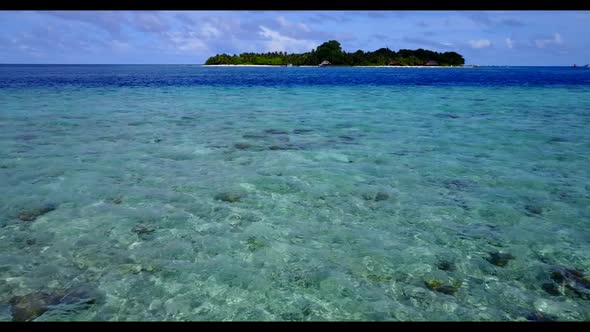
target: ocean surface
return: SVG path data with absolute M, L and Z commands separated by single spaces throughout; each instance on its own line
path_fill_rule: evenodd
M 590 320 L 590 69 L 559 67 L 401 68 L 276 68 L 176 66 L 1 65 L 0 76 L 0 320 L 72 321 L 241 320 L 473 321 Z

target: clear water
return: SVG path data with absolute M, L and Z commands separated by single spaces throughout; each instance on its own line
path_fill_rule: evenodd
M 49 310 L 35 320 L 476 320 L 524 320 L 537 311 L 559 320 L 590 320 L 590 300 L 570 292 L 555 296 L 542 289 L 555 265 L 590 272 L 590 70 L 565 68 L 400 69 L 386 68 L 209 68 L 194 66 L 0 66 L 0 320 L 11 320 L 11 297 L 87 284 L 102 295 L 94 305 L 76 311 Z M 424 283 L 430 280 L 463 282 L 454 295 L 431 290 Z M 19 220 L 19 214 L 49 202 L 58 207 L 32 221 Z M 495 251 L 515 256 L 504 267 L 491 264 L 486 258 Z M 133 230 L 139 223 L 155 229 L 151 234 L 139 235 Z M 450 271 L 438 268 L 441 261 L 450 261 L 456 268 Z M 231 202 L 217 199 L 225 192 L 241 199 Z

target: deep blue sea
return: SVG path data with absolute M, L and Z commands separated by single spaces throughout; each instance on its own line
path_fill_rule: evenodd
M 211 67 L 185 65 L 0 65 L 0 320 L 75 321 L 233 320 L 294 321 L 352 320 L 361 321 L 526 321 L 537 320 L 590 321 L 590 68 L 551 67 L 403 68 Z

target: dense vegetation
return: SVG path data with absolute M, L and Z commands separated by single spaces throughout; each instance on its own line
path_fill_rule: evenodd
M 206 65 L 228 64 L 271 65 L 284 65 L 291 64 L 295 66 L 302 65 L 318 65 L 324 61 L 328 61 L 333 65 L 356 66 L 385 66 L 390 65 L 413 66 L 418 66 L 430 64 L 437 64 L 443 66 L 460 66 L 464 64 L 465 60 L 461 55 L 455 52 L 447 52 L 441 53 L 423 49 L 411 50 L 403 49 L 396 52 L 386 48 L 382 48 L 372 52 L 366 52 L 359 50 L 353 53 L 344 52 L 341 47 L 338 41 L 333 40 L 324 43 L 310 52 L 299 54 L 290 54 L 283 52 L 255 53 L 243 53 L 239 55 L 218 54 L 206 60 Z

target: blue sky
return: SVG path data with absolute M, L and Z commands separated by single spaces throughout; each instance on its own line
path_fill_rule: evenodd
M 276 51 L 301 52 L 308 51 L 325 41 L 334 39 L 340 41 L 345 51 L 370 50 L 386 47 L 394 50 L 423 48 L 439 51 L 455 51 L 464 55 L 467 64 L 492 65 L 578 65 L 590 63 L 590 11 L 114 11 L 2 11 L 0 15 L 0 63 L 72 63 L 201 64 L 210 56 L 219 53 L 231 53 Z

